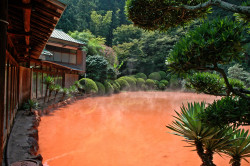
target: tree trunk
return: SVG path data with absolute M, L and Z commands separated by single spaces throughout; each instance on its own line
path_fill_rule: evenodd
M 48 94 L 48 89 L 49 85 L 47 83 L 46 88 L 46 90 L 44 100 L 44 104 L 46 102 L 47 92 Z
M 54 101 L 56 101 L 56 96 L 57 98 L 58 90 L 57 92 L 56 90 L 55 95 Z
M 234 161 L 233 160 L 232 166 L 241 166 L 241 159 L 238 157 L 233 157 Z
M 205 154 L 204 151 L 202 142 L 198 141 L 195 141 L 196 149 L 197 152 L 202 161 L 202 162 L 201 166 L 216 166 L 212 161 L 211 159 L 210 161 L 211 155 L 211 153 L 209 158 L 209 155 Z

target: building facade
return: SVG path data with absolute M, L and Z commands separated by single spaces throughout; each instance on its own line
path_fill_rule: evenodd
M 58 37 L 53 37 L 52 33 L 54 29 L 65 9 L 66 5 L 57 0 L 0 0 L 0 77 L 0 162 L 0 166 L 1 166 L 4 150 L 17 110 L 23 103 L 32 98 L 42 98 L 44 95 L 44 90 L 45 88 L 43 82 L 44 78 L 49 75 L 54 77 L 57 83 L 63 86 L 70 86 L 72 80 L 77 80 L 79 74 L 83 74 L 85 70 L 84 63 L 84 55 L 81 49 L 82 44 L 78 41 L 73 41 L 61 39 L 56 35 Z M 48 55 L 41 55 L 42 53 L 47 54 Z

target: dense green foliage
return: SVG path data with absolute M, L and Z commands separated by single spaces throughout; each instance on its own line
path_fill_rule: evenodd
M 201 8 L 197 10 L 181 10 L 182 8 L 176 6 L 185 5 L 198 5 L 203 0 L 174 0 L 176 1 L 168 0 L 127 0 L 126 3 L 126 11 L 127 15 L 133 22 L 136 26 L 144 28 L 142 29 L 153 30 L 164 30 L 181 25 L 182 25 L 198 17 L 203 17 L 209 12 L 210 8 L 211 7 Z
M 111 95 L 109 94 L 113 94 L 114 90 L 113 85 L 112 87 L 111 83 L 107 80 L 104 81 L 105 90 L 106 94 Z
M 136 84 L 138 89 L 143 89 L 143 87 L 145 84 L 145 80 L 142 78 L 137 78 L 137 80 Z
M 84 52 L 85 50 L 86 52 L 86 54 L 89 55 L 101 55 L 103 50 L 106 48 L 102 45 L 105 43 L 105 38 L 97 37 L 94 35 L 88 30 L 84 30 L 82 31 L 72 31 L 74 32 L 69 31 L 69 35 L 75 39 L 79 40 L 87 44 L 83 47 Z
M 212 21 L 204 22 L 201 26 L 190 32 L 177 43 L 174 48 L 171 52 L 166 62 L 174 71 L 181 72 L 186 72 L 190 70 L 203 70 L 212 68 L 216 68 L 220 64 L 226 64 L 233 60 L 239 59 L 239 53 L 242 49 L 241 42 L 243 38 L 242 33 L 243 27 L 240 23 L 227 19 L 216 19 Z
M 203 113 L 199 115 L 201 120 L 207 124 L 213 126 L 218 126 L 222 127 L 229 124 L 233 124 L 237 126 L 238 126 L 242 124 L 249 124 L 250 122 L 250 114 L 249 109 L 250 111 L 250 103 L 247 99 L 236 97 L 224 97 L 220 100 L 215 101 L 207 107 Z
M 145 81 L 145 85 L 146 84 L 148 89 L 151 90 L 156 89 L 156 85 L 154 80 L 150 79 L 148 79 Z
M 239 64 L 235 64 L 234 66 L 229 67 L 228 72 L 229 79 L 230 78 L 237 79 L 243 81 L 247 87 L 250 87 L 250 73 L 246 71 L 244 71 L 244 70 Z
M 232 133 L 231 127 L 220 127 L 218 126 L 212 127 L 205 125 L 199 120 L 197 118 L 200 113 L 204 113 L 205 109 L 205 102 L 200 103 L 188 103 L 188 106 L 181 106 L 181 112 L 176 112 L 177 116 L 175 116 L 175 120 L 169 125 L 166 127 L 173 130 L 175 135 L 184 137 L 186 142 L 195 147 L 198 154 L 202 160 L 204 166 L 214 166 L 213 162 L 213 158 L 212 156 L 214 152 L 223 152 L 223 149 L 227 149 L 233 143 L 234 139 L 231 139 Z
M 159 72 L 155 72 L 151 73 L 148 77 L 149 79 L 156 80 L 160 81 L 161 80 L 161 76 Z
M 137 78 L 141 78 L 145 80 L 147 79 L 147 78 L 146 74 L 142 73 L 138 73 L 134 76 Z
M 117 70 L 112 67 L 106 59 L 105 57 L 96 55 L 97 56 L 88 56 L 86 60 L 86 69 L 87 67 L 86 74 L 87 72 L 87 77 L 93 79 L 93 80 L 101 82 L 106 79 L 116 79 L 118 73 Z
M 198 72 L 200 73 L 194 73 L 194 74 L 189 76 L 187 80 L 186 87 L 189 89 L 195 89 L 197 92 L 202 93 L 202 92 L 208 94 L 222 94 L 224 91 L 224 82 L 222 78 L 217 74 L 212 74 L 208 72 L 202 72 L 204 73 Z
M 153 72 L 163 70 L 161 71 L 166 71 L 166 66 L 164 62 L 166 58 L 170 51 L 181 36 L 184 36 L 188 28 L 179 28 L 172 30 L 168 32 L 151 32 L 143 31 L 137 28 L 130 25 L 126 26 L 128 25 L 117 28 L 115 31 L 117 35 L 114 38 L 114 43 L 120 43 L 113 46 L 113 48 L 117 54 L 119 62 L 124 62 L 124 64 L 120 70 L 123 75 L 127 75 L 134 74 L 141 72 L 147 74 L 147 75 Z M 131 33 L 135 33 L 132 37 Z M 121 42 L 117 42 L 120 38 Z
M 95 56 L 88 56 L 86 60 L 86 69 L 87 77 L 92 79 L 96 81 L 100 81 L 100 82 L 106 79 L 107 78 L 107 74 L 108 62 L 103 56 L 99 56 L 97 55 Z
M 106 44 L 111 46 L 112 42 L 113 30 L 114 29 L 123 24 L 129 24 L 124 13 L 125 0 L 68 0 L 61 0 L 68 5 L 57 26 L 57 28 L 62 29 L 66 32 L 71 31 L 76 31 L 74 30 L 80 31 L 89 29 L 96 36 L 100 35 L 106 38 Z
M 131 90 L 135 90 L 136 88 L 136 80 L 135 80 L 132 78 L 128 76 L 122 76 L 124 77 L 120 77 L 120 79 L 123 79 L 127 81 L 129 85 L 130 89 Z
M 123 90 L 129 90 L 130 88 L 130 86 L 128 82 L 123 78 L 120 78 L 116 80 L 119 84 L 120 85 L 120 89 Z
M 98 93 L 97 94 L 102 96 L 103 95 L 105 94 L 105 87 L 101 82 L 95 81 L 96 84 L 98 88 Z
M 167 75 L 166 72 L 162 71 L 157 72 L 160 74 L 161 78 L 161 80 L 164 79 L 166 79 Z
M 120 44 L 133 42 L 134 39 L 139 39 L 141 38 L 143 34 L 143 30 L 135 27 L 132 25 L 121 25 L 121 26 L 116 28 L 115 30 L 114 28 L 113 35 L 113 45 L 117 45 Z
M 84 93 L 91 94 L 93 93 L 94 94 L 98 92 L 98 88 L 96 84 L 92 79 L 87 78 L 83 78 L 79 80 L 80 84 L 83 86 L 83 90 L 86 92 Z

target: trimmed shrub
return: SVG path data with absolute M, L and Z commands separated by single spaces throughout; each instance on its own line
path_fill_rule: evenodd
M 145 81 L 147 78 L 146 74 L 142 73 L 138 73 L 134 76 L 137 78 L 143 78 Z
M 80 84 L 82 85 L 85 92 L 85 93 L 89 94 L 92 93 L 96 93 L 98 92 L 98 88 L 96 84 L 92 79 L 87 78 L 83 78 L 79 80 Z
M 116 81 L 110 80 L 109 81 L 113 87 L 114 91 L 114 93 L 119 93 L 120 91 L 120 84 L 115 80 Z
M 143 89 L 143 85 L 145 85 L 145 80 L 142 78 L 137 78 L 137 88 L 142 89 Z
M 169 82 L 166 80 L 161 80 L 160 83 L 162 83 L 166 86 L 167 86 Z
M 106 94 L 112 94 L 114 91 L 114 89 L 110 82 L 107 80 L 104 81 L 105 90 Z
M 150 89 L 151 90 L 156 88 L 155 81 L 151 79 L 147 79 L 145 82 L 146 86 L 147 84 L 148 89 Z
M 201 73 L 196 73 L 188 77 L 186 84 L 186 88 L 189 89 L 193 89 L 197 92 L 203 92 L 207 94 L 219 94 L 223 93 L 223 89 L 225 85 L 224 84 L 224 80 L 219 76 L 221 75 L 216 74 L 212 74 L 207 72 L 203 72 Z
M 170 83 L 170 88 L 173 89 L 181 89 L 182 87 L 181 81 L 179 77 L 176 75 L 171 75 L 171 77 L 169 83 L 170 81 L 169 85 Z
M 166 89 L 166 85 L 165 84 L 160 82 L 158 85 L 158 88 L 161 90 L 165 90 Z
M 167 72 L 161 71 L 157 72 L 160 74 L 161 78 L 161 80 L 166 79 L 167 74 L 165 73 Z
M 233 79 L 229 78 L 229 82 L 232 86 L 232 87 L 236 88 L 236 87 L 241 89 L 244 88 L 245 88 L 245 86 L 244 82 L 238 79 Z
M 129 75 L 131 76 L 127 76 L 132 79 L 136 82 L 137 82 L 137 78 L 133 75 Z
M 158 72 L 155 72 L 151 73 L 148 77 L 149 79 L 156 80 L 160 81 L 161 80 L 161 76 Z
M 124 77 L 119 77 L 127 81 L 129 85 L 131 90 L 135 90 L 136 88 L 136 82 L 133 78 L 126 76 L 122 76 Z
M 105 86 L 100 82 L 96 82 L 98 81 L 95 82 L 98 88 L 98 95 L 104 95 L 105 93 Z
M 119 84 L 120 85 L 120 89 L 123 90 L 129 90 L 130 86 L 128 82 L 124 79 L 122 78 L 120 78 L 116 80 Z

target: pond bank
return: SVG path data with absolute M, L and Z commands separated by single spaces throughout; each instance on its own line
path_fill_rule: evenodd
M 24 110 L 20 110 L 17 112 L 13 127 L 10 135 L 5 149 L 5 153 L 3 162 L 3 166 L 8 166 L 13 163 L 20 161 L 28 160 L 31 159 L 36 161 L 42 165 L 42 160 L 43 160 L 42 156 L 38 153 L 39 148 L 38 141 L 39 140 L 38 133 L 38 128 L 40 121 L 40 116 L 48 114 L 54 110 L 67 105 L 74 102 L 78 99 L 82 99 L 86 97 L 87 96 L 80 96 L 78 97 L 70 98 L 62 102 L 60 102 L 53 104 L 51 103 L 47 104 L 43 104 L 43 105 L 42 109 L 34 111 L 34 114 L 30 115 Z

